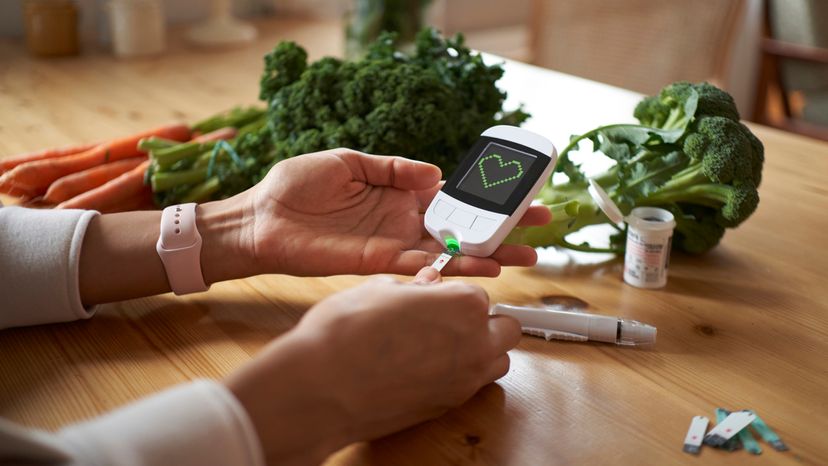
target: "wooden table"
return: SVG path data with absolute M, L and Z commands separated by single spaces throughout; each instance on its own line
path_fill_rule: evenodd
M 720 247 L 702 257 L 674 256 L 668 287 L 654 292 L 623 285 L 620 261 L 596 262 L 559 254 L 539 268 L 506 270 L 499 279 L 473 279 L 488 290 L 493 302 L 536 303 L 546 295 L 571 295 L 587 301 L 594 312 L 637 319 L 658 326 L 658 343 L 653 349 L 627 349 L 610 345 L 551 342 L 526 336 L 512 353 L 512 369 L 504 379 L 482 390 L 471 401 L 441 418 L 369 444 L 354 445 L 331 457 L 333 464 L 481 464 L 504 465 L 573 464 L 741 464 L 828 464 L 828 251 L 828 187 L 828 145 L 759 126 L 751 126 L 766 145 L 767 157 L 759 210 L 743 227 L 729 232 Z M 361 282 L 359 277 L 296 278 L 284 276 L 262 276 L 215 285 L 208 293 L 182 298 L 166 295 L 103 306 L 91 321 L 0 331 L 0 415 L 24 424 L 50 429 L 109 410 L 132 400 L 195 377 L 221 377 L 250 359 L 262 345 L 292 327 L 305 310 L 325 296 Z M 100 53 L 68 60 L 38 61 L 24 56 L 17 43 L 0 43 L 0 154 L 119 135 L 174 119 L 193 120 L 236 105 L 255 101 L 262 56 L 278 39 L 290 38 L 308 46 L 312 58 L 339 53 L 341 41 L 337 23 L 263 22 L 263 38 L 248 48 L 218 52 L 193 51 L 176 42 L 162 58 L 120 62 Z M 604 122 L 629 120 L 637 95 L 622 90 L 511 62 L 502 84 L 513 102 L 522 101 L 536 117 L 527 127 L 549 134 L 560 147 L 568 135 Z M 787 454 L 767 447 L 760 457 L 705 448 L 698 459 L 680 451 L 690 418 L 698 413 L 712 418 L 717 407 L 756 409 L 792 448 Z

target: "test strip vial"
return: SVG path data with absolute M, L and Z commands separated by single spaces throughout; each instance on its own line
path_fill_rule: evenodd
M 660 288 L 666 286 L 673 230 L 676 224 L 673 216 L 668 210 L 652 207 L 640 207 L 634 209 L 625 219 L 628 226 L 623 279 L 626 283 L 641 288 Z

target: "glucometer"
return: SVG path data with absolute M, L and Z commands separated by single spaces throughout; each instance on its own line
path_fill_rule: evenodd
M 424 220 L 427 231 L 451 253 L 483 257 L 491 255 L 519 221 L 553 170 L 557 156 L 556 150 L 551 141 L 537 134 L 517 127 L 501 125 L 492 127 L 484 131 L 457 168 L 434 198 L 426 211 Z M 448 259 L 441 263 L 439 258 L 434 267 L 440 269 Z

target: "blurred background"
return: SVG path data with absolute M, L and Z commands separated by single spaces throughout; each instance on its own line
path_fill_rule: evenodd
M 37 57 L 106 53 L 127 57 L 164 53 L 167 46 L 166 32 L 189 27 L 191 42 L 200 42 L 196 25 L 209 30 L 208 38 L 222 37 L 228 43 L 244 43 L 268 28 L 268 17 L 297 17 L 331 25 L 324 33 L 341 45 L 342 53 L 354 56 L 383 29 L 394 29 L 407 41 L 422 25 L 432 25 L 449 34 L 463 32 L 471 48 L 643 93 L 654 93 L 667 83 L 679 80 L 710 81 L 732 93 L 744 118 L 828 141 L 828 0 L 518 0 L 502 1 L 440 0 L 3 0 L 0 4 L 0 37 L 13 40 Z

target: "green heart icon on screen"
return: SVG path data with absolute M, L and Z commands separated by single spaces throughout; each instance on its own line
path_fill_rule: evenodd
M 499 154 L 491 154 L 479 160 L 478 164 L 480 171 L 484 188 L 489 188 L 514 180 L 519 179 L 523 174 L 522 164 L 517 161 L 504 162 Z M 495 158 L 498 163 L 498 168 L 494 173 L 490 172 L 488 175 L 484 167 L 484 163 Z

